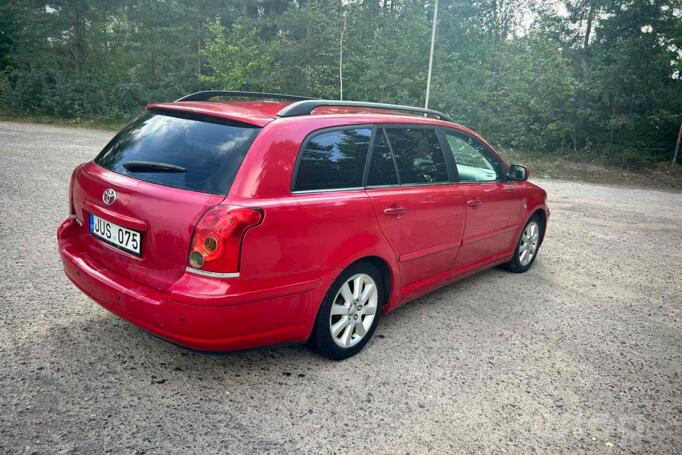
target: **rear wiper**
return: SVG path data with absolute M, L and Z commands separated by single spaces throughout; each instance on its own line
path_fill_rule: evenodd
M 187 170 L 183 167 L 171 164 L 166 163 L 143 161 L 128 161 L 122 164 L 126 170 L 134 172 L 160 172 L 183 173 Z

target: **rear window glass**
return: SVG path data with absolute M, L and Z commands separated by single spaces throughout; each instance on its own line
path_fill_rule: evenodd
M 397 164 L 401 184 L 448 182 L 448 175 L 444 155 L 435 130 L 428 128 L 399 127 L 386 129 L 387 136 Z
M 371 128 L 355 128 L 323 132 L 314 136 L 306 142 L 299 159 L 297 178 L 294 187 L 294 191 L 353 188 L 362 186 L 364 168 L 372 132 Z
M 111 171 L 138 179 L 163 185 L 200 192 L 221 195 L 227 194 L 244 157 L 260 128 L 238 123 L 223 122 L 219 119 L 200 118 L 155 112 L 147 112 L 126 126 L 104 149 L 95 160 L 97 164 Z

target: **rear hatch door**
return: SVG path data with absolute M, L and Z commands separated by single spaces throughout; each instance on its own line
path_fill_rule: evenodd
M 78 168 L 74 176 L 72 192 L 73 208 L 82 226 L 80 243 L 90 257 L 121 275 L 161 290 L 167 290 L 185 271 L 191 238 L 195 224 L 207 208 L 223 201 L 245 155 L 261 128 L 255 126 L 230 120 L 166 111 L 148 111 L 124 128 L 102 151 L 94 161 Z M 108 229 L 118 232 L 118 226 L 139 234 L 140 246 L 127 242 L 127 248 L 116 245 L 115 237 L 109 241 L 96 234 L 101 222 L 113 223 Z

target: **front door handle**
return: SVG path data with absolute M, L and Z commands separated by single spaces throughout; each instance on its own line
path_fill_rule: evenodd
M 467 205 L 470 207 L 474 208 L 479 207 L 482 203 L 479 199 L 473 198 L 475 199 L 469 200 L 467 201 Z
M 407 212 L 407 208 L 401 207 L 393 206 L 395 207 L 391 207 L 384 209 L 384 214 L 390 216 L 394 216 L 401 215 Z

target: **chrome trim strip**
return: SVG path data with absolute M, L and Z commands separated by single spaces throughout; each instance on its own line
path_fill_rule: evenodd
M 462 183 L 470 183 L 468 182 L 456 182 L 448 181 L 446 182 L 429 182 L 411 183 L 387 185 L 369 185 L 365 187 L 355 187 L 339 188 L 325 189 L 305 190 L 291 191 L 291 194 L 328 193 L 326 192 L 345 191 L 362 190 L 390 188 L 407 188 L 416 187 L 433 186 L 454 185 Z M 500 182 L 479 182 L 477 183 L 498 183 Z
M 319 193 L 328 192 L 343 191 L 362 190 L 365 188 L 363 187 L 347 187 L 343 188 L 320 189 L 306 190 L 300 190 L 290 192 L 293 194 L 298 194 Z
M 185 271 L 192 273 L 209 277 L 218 278 L 237 278 L 240 276 L 239 272 L 233 273 L 223 273 L 206 271 L 198 269 L 193 268 L 188 266 Z
M 511 183 L 516 183 L 498 179 L 493 181 L 458 181 L 436 182 L 404 183 L 406 184 L 378 185 L 369 185 L 365 187 L 357 187 L 339 188 L 325 189 L 305 190 L 291 191 L 291 194 L 325 193 L 330 192 L 360 190 L 364 189 L 368 190 L 373 189 L 398 188 L 410 188 L 415 187 L 436 186 L 451 185 L 474 184 Z
M 371 189 L 396 188 L 404 188 L 419 187 L 434 186 L 455 185 L 460 182 L 444 181 L 446 182 L 429 182 L 409 183 L 399 184 L 377 185 L 369 185 L 364 188 L 368 190 Z

